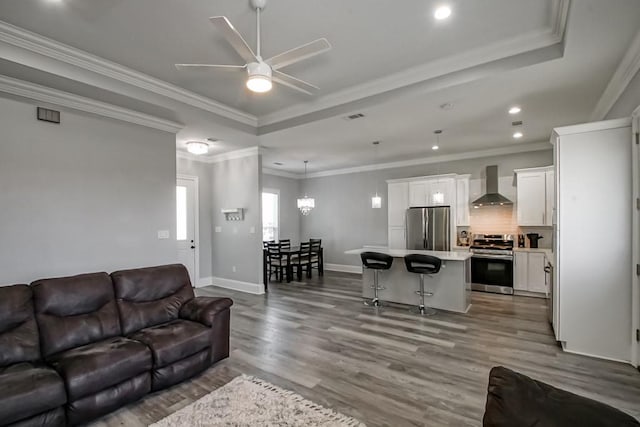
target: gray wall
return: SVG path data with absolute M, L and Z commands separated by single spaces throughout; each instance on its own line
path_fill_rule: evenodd
M 213 217 L 212 206 L 212 183 L 211 166 L 208 164 L 187 159 L 177 158 L 177 174 L 194 176 L 198 177 L 199 221 L 199 234 L 197 243 L 200 253 L 199 259 L 200 277 L 199 279 L 212 277 L 212 237 L 213 233 L 212 222 Z
M 300 217 L 302 216 L 297 208 L 297 200 L 300 196 L 301 188 L 300 180 L 266 174 L 262 174 L 262 181 L 263 188 L 276 189 L 280 191 L 280 201 L 279 205 L 280 211 L 280 239 L 291 239 L 292 242 L 300 242 Z
M 261 202 L 261 156 L 256 155 L 248 157 L 224 161 L 210 165 L 212 177 L 212 207 L 213 219 L 212 223 L 214 230 L 212 242 L 212 268 L 214 277 L 252 283 L 262 283 L 262 261 Z M 224 208 L 245 208 L 245 221 L 225 221 L 224 216 L 220 211 Z M 221 227 L 221 232 L 215 232 L 215 226 Z M 235 265 L 236 271 L 232 271 Z
M 0 284 L 32 281 L 39 278 L 171 263 L 177 260 L 175 237 L 175 135 L 131 124 L 63 110 L 60 126 L 35 120 L 36 107 L 30 103 L 0 98 L 0 232 Z M 170 230 L 171 239 L 157 240 L 157 230 Z
M 608 114 L 606 118 L 610 119 L 626 117 L 630 117 L 635 109 L 640 106 L 640 72 L 638 72 L 627 87 L 621 96 L 614 105 Z
M 543 151 L 425 165 L 333 176 L 303 180 L 301 189 L 316 199 L 316 207 L 310 215 L 301 218 L 301 239 L 322 238 L 325 251 L 325 262 L 334 264 L 359 265 L 357 257 L 343 254 L 345 250 L 359 248 L 365 245 L 387 245 L 387 187 L 386 180 L 448 173 L 471 174 L 472 178 L 482 178 L 486 165 L 499 165 L 499 176 L 512 176 L 514 169 L 530 167 L 547 166 L 553 163 L 552 149 Z M 376 189 L 376 182 L 383 199 L 382 209 L 372 209 L 370 200 Z

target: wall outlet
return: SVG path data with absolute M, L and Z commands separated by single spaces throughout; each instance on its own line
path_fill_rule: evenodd
M 158 239 L 168 239 L 170 238 L 170 234 L 169 230 L 158 230 L 157 235 Z
M 237 271 L 236 266 L 232 266 L 232 272 L 236 273 L 235 272 Z
M 221 233 L 222 231 L 222 227 L 220 226 L 216 226 L 215 228 L 215 232 L 217 233 Z

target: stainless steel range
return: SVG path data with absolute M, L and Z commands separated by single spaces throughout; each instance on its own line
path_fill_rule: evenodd
M 489 235 L 477 234 L 473 236 L 473 242 L 470 248 L 472 254 L 471 265 L 472 290 L 505 294 L 513 294 L 513 250 L 514 242 L 513 235 Z

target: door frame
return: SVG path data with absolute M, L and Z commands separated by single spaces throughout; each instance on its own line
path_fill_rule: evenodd
M 632 114 L 632 177 L 633 182 L 632 186 L 633 190 L 632 237 L 632 327 L 631 364 L 640 369 L 640 343 L 636 338 L 636 331 L 640 329 L 640 277 L 637 273 L 636 266 L 640 264 L 640 208 L 638 204 L 640 199 L 640 148 L 639 144 L 640 122 L 640 105 Z
M 177 184 L 177 180 L 183 180 L 192 181 L 194 184 L 194 235 L 195 245 L 194 258 L 195 256 L 194 265 L 194 283 L 192 283 L 192 287 L 198 287 L 201 279 L 200 276 L 200 248 L 199 217 L 199 179 L 197 176 L 181 174 L 176 174 L 176 186 Z

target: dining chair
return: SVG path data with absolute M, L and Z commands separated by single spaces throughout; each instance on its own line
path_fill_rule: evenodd
M 283 239 L 279 240 L 280 247 L 283 249 L 289 250 L 291 247 L 291 243 L 290 239 Z
M 311 275 L 311 271 L 313 268 L 317 269 L 320 276 L 323 276 L 323 262 L 321 254 L 322 243 L 322 239 L 310 239 L 309 243 L 311 247 L 311 257 L 309 269 L 309 278 Z
M 287 257 L 281 253 L 280 243 L 269 243 L 267 246 L 267 258 L 269 274 L 268 280 L 271 281 L 271 277 L 275 272 L 276 280 L 282 281 L 288 267 L 287 262 Z
M 302 273 L 303 269 L 307 269 L 306 270 L 307 277 L 311 277 L 311 260 L 312 256 L 311 249 L 311 242 L 302 242 L 299 249 L 298 253 L 292 263 L 294 268 L 295 268 L 298 280 L 302 280 Z

